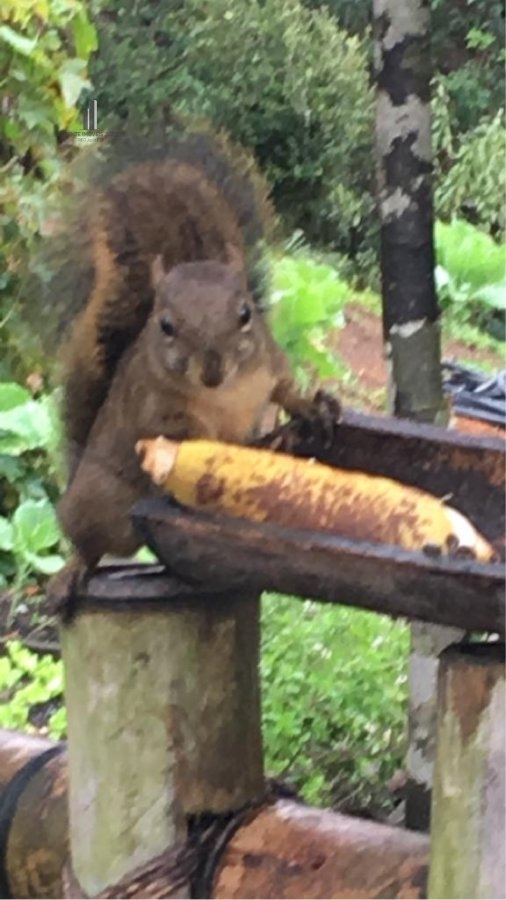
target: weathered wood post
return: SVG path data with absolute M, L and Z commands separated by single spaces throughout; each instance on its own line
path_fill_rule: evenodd
M 73 877 L 86 896 L 96 895 L 154 857 L 186 839 L 186 817 L 193 813 L 231 811 L 262 795 L 263 779 L 258 670 L 259 642 L 259 597 L 199 595 L 163 576 L 133 578 L 115 583 L 103 574 L 93 580 L 72 624 L 61 629 L 68 717 L 70 842 Z M 185 896 L 185 889 L 179 886 L 177 896 Z
M 429 898 L 504 898 L 506 889 L 505 784 L 506 757 L 505 748 L 505 670 L 504 644 L 485 643 L 449 648 L 442 654 L 439 674 L 437 752 L 432 803 Z
M 432 164 L 430 92 L 431 67 L 430 48 L 430 0 L 373 0 L 377 91 L 376 116 L 376 144 L 380 222 L 384 343 L 389 372 L 390 406 L 395 415 L 444 425 L 446 418 L 440 367 L 440 314 L 434 280 L 435 257 L 433 239 Z M 442 648 L 462 636 L 458 631 L 416 624 L 412 625 L 412 647 L 410 665 L 409 749 L 406 763 L 409 779 L 409 791 L 406 807 L 406 823 L 410 827 L 428 829 L 434 756 L 435 734 L 437 658 Z

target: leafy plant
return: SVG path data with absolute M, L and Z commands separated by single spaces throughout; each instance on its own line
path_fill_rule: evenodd
M 474 130 L 460 139 L 455 136 L 447 119 L 442 133 L 442 116 L 435 118 L 440 130 L 436 132 L 438 145 L 445 150 L 446 158 L 441 165 L 435 193 L 436 209 L 440 217 L 447 218 L 464 213 L 483 228 L 499 236 L 503 235 L 506 228 L 504 199 L 506 192 L 506 129 L 504 125 L 504 110 L 499 110 L 493 118 L 484 118 Z
M 89 85 L 86 68 L 89 55 L 96 47 L 96 32 L 88 17 L 84 0 L 3 0 L 0 11 L 0 76 L 2 83 L 2 114 L 0 118 L 0 166 L 3 172 L 0 193 L 0 290 L 3 294 L 0 304 L 0 344 L 5 368 L 26 365 L 26 348 L 17 346 L 15 339 L 17 312 L 15 299 L 20 277 L 24 272 L 34 239 L 44 228 L 48 192 L 60 173 L 62 159 L 58 144 L 58 133 L 76 126 L 78 121 L 76 102 L 82 90 Z
M 32 722 L 33 713 L 43 705 L 55 706 L 54 712 L 49 716 L 48 731 L 51 737 L 59 739 L 64 735 L 66 728 L 65 708 L 60 706 L 63 690 L 63 668 L 61 660 L 55 660 L 49 655 L 38 656 L 30 651 L 19 641 L 9 641 L 6 646 L 4 653 L 0 658 L 0 695 L 4 701 L 0 706 L 0 727 L 4 728 L 28 731 L 36 730 Z
M 449 224 L 437 221 L 435 230 L 437 259 L 436 280 L 441 304 L 448 313 L 460 322 L 476 322 L 490 325 L 491 320 L 504 330 L 504 314 L 506 310 L 506 255 L 503 247 L 499 246 L 487 235 L 465 221 L 455 219 Z
M 53 574 L 64 563 L 60 551 L 61 537 L 54 509 L 54 502 L 58 494 L 59 484 L 57 473 L 57 449 L 58 431 L 55 398 L 49 395 L 34 399 L 28 390 L 14 383 L 0 383 L 0 583 L 12 581 L 17 588 L 34 572 L 43 575 Z
M 402 761 L 406 729 L 407 663 L 409 644 L 409 628 L 384 617 L 344 607 L 327 607 L 267 593 L 262 599 L 262 641 L 263 721 L 267 770 L 292 780 L 309 802 L 354 810 L 363 805 L 384 806 L 388 800 L 385 783 Z
M 17 580 L 23 581 L 26 575 L 31 571 L 48 575 L 53 574 L 63 566 L 63 557 L 58 553 L 48 553 L 60 543 L 61 535 L 53 506 L 47 498 L 39 500 L 25 500 L 17 507 L 10 522 L 6 517 L 0 517 L 0 550 L 13 553 L 16 565 Z
M 349 296 L 349 286 L 341 281 L 335 268 L 313 258 L 306 252 L 277 259 L 274 263 L 271 322 L 274 335 L 290 357 L 302 378 L 310 372 L 320 378 L 337 377 L 346 373 L 335 355 L 325 348 L 325 339 L 329 329 L 343 323 L 343 307 Z

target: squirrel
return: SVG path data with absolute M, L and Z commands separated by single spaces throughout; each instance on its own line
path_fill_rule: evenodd
M 156 494 L 157 489 L 142 471 L 134 449 L 138 439 L 162 435 L 179 440 L 202 437 L 243 444 L 256 438 L 270 403 L 292 415 L 310 419 L 319 414 L 314 400 L 300 393 L 284 353 L 276 343 L 267 324 L 263 242 L 270 211 L 265 184 L 246 157 L 213 134 L 189 134 L 171 143 L 163 156 L 129 164 L 99 189 L 83 227 L 89 244 L 92 270 L 91 288 L 63 343 L 63 420 L 68 454 L 69 482 L 56 510 L 63 530 L 74 546 L 74 557 L 49 587 L 53 606 L 63 611 L 71 594 L 79 593 L 103 555 L 130 556 L 143 544 L 132 525 L 128 511 L 141 497 Z M 333 403 L 332 416 L 338 416 L 338 403 Z

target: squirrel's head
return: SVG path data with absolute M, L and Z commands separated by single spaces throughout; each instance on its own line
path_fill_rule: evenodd
M 245 368 L 264 343 L 265 325 L 262 314 L 248 292 L 245 278 L 233 259 L 226 263 L 211 261 L 181 263 L 166 273 L 160 256 L 152 265 L 152 281 L 155 293 L 155 299 L 148 326 L 150 332 L 149 347 L 158 373 L 166 371 L 183 378 L 196 387 L 216 388 L 232 379 L 236 373 Z

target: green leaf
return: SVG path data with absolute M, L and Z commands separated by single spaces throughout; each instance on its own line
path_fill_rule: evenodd
M 142 563 L 156 563 L 157 559 L 156 555 L 147 547 L 143 545 L 138 551 L 135 556 L 136 561 Z
M 0 550 L 5 551 L 11 551 L 14 545 L 13 528 L 11 524 L 7 518 L 0 516 Z
M 76 59 L 67 60 L 60 68 L 57 75 L 64 101 L 67 107 L 73 107 L 76 103 L 82 91 L 91 88 L 91 84 L 87 78 L 82 75 L 86 68 L 86 64 L 84 60 Z
M 25 647 L 23 645 L 20 640 L 15 640 L 8 643 L 8 653 L 14 665 L 25 674 L 31 674 L 37 669 L 37 656 Z
M 65 564 L 65 560 L 61 555 L 57 554 L 39 555 L 26 550 L 24 553 L 24 559 L 31 567 L 34 570 L 48 576 L 52 576 L 62 569 Z
M 97 50 L 98 42 L 96 30 L 94 26 L 88 19 L 84 10 L 81 10 L 75 17 L 72 23 L 73 35 L 77 56 L 83 59 L 87 59 L 90 54 Z
M 53 439 L 54 430 L 49 409 L 46 402 L 31 400 L 0 413 L 0 453 L 18 455 L 28 450 L 50 446 Z
M 54 508 L 48 499 L 38 500 L 25 500 L 16 510 L 12 519 L 14 530 L 15 549 L 25 554 L 37 554 L 41 551 L 52 547 L 60 540 L 60 530 Z
M 46 102 L 41 102 L 29 97 L 20 96 L 17 109 L 20 120 L 24 122 L 29 129 L 35 129 L 41 126 L 45 126 L 42 130 L 52 127 L 51 117 L 53 113 Z
M 25 56 L 30 56 L 37 45 L 38 39 L 37 37 L 32 39 L 25 37 L 8 25 L 0 25 L 0 38 L 14 50 Z
M 63 706 L 54 712 L 51 716 L 48 723 L 49 734 L 54 739 L 59 740 L 66 735 L 67 721 L 66 710 Z
M 474 298 L 499 311 L 506 311 L 506 282 L 502 283 L 488 285 L 479 290 L 474 294 Z
M 334 355 L 322 347 L 314 340 L 305 335 L 301 335 L 301 339 L 297 345 L 297 351 L 305 361 L 313 367 L 318 378 L 334 378 L 339 377 L 342 373 L 342 368 Z
M 31 394 L 27 389 L 16 383 L 2 382 L 0 385 L 0 412 L 6 411 L 23 404 L 31 399 Z

